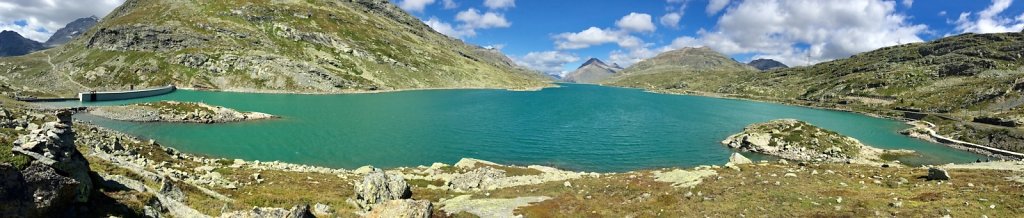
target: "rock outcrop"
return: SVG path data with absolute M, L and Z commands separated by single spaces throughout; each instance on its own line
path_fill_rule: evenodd
M 367 216 L 371 218 L 430 218 L 433 206 L 431 202 L 427 200 L 422 200 L 402 199 L 400 200 L 393 200 L 387 201 L 373 209 Z
M 456 190 L 474 190 L 489 187 L 499 179 L 505 177 L 505 171 L 486 166 L 484 167 L 477 168 L 469 172 L 455 176 L 449 183 L 449 187 Z
M 298 205 L 289 209 L 261 207 L 255 207 L 251 210 L 245 211 L 239 211 L 226 213 L 220 216 L 222 218 L 312 218 L 316 217 L 310 212 L 310 207 L 307 205 Z
M 775 120 L 764 123 L 753 124 L 745 128 L 743 132 L 730 136 L 721 143 L 735 149 L 766 154 L 792 160 L 805 161 L 836 162 L 857 162 L 874 164 L 881 161 L 881 155 L 885 153 L 906 153 L 911 151 L 889 151 L 871 147 L 861 143 L 856 139 L 814 126 L 805 122 L 789 119 Z
M 0 207 L 0 215 L 7 217 L 46 217 L 65 216 L 76 213 L 73 205 L 87 202 L 93 190 L 92 179 L 90 175 L 88 162 L 75 146 L 75 134 L 72 129 L 71 112 L 67 111 L 60 111 L 56 113 L 58 121 L 45 123 L 40 128 L 33 130 L 28 134 L 20 136 L 14 143 L 13 151 L 20 154 L 30 157 L 30 162 L 26 168 L 19 171 L 9 165 L 0 166 L 0 171 L 3 171 L 2 182 L 4 195 L 0 200 L 5 206 Z
M 951 178 L 949 174 L 946 170 L 938 168 L 932 167 L 928 169 L 928 175 L 925 177 L 929 180 L 950 180 Z
M 373 169 L 373 171 L 365 175 L 362 181 L 356 184 L 354 188 L 356 203 L 365 209 L 373 209 L 374 205 L 383 203 L 390 200 L 409 199 L 412 195 L 410 187 L 403 177 L 399 175 L 388 173 L 380 169 Z
M 116 120 L 139 122 L 170 122 L 193 123 L 217 123 L 236 122 L 267 119 L 275 118 L 275 116 L 268 114 L 256 112 L 241 112 L 228 108 L 216 106 L 212 106 L 204 103 L 180 102 L 170 101 L 163 101 L 161 102 L 136 104 L 121 106 L 113 106 L 93 108 L 89 112 L 94 115 Z

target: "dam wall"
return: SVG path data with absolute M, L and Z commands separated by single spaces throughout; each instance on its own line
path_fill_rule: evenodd
M 175 86 L 171 85 L 169 86 L 140 90 L 118 91 L 92 92 L 83 92 L 78 94 L 78 99 L 83 102 L 108 101 L 132 99 L 156 96 L 170 93 L 176 90 Z

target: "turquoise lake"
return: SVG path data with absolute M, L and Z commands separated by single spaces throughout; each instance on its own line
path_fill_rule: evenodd
M 909 149 L 918 151 L 918 156 L 901 159 L 904 163 L 915 165 L 974 161 L 982 156 L 903 136 L 898 131 L 909 127 L 901 122 L 851 113 L 749 101 L 648 93 L 641 90 L 562 83 L 563 87 L 527 92 L 496 90 L 444 90 L 412 91 L 372 94 L 317 95 L 236 93 L 180 90 L 167 95 L 134 100 L 94 103 L 65 102 L 56 104 L 67 106 L 114 105 L 165 100 L 202 102 L 242 110 L 268 113 L 284 117 L 277 120 L 227 124 L 183 124 L 122 122 L 81 114 L 75 118 L 152 140 L 181 151 L 217 157 L 267 161 L 279 161 L 350 169 L 366 165 L 388 168 L 392 167 L 427 165 L 435 162 L 454 163 L 464 156 L 516 165 L 539 164 L 580 171 L 614 172 L 665 167 L 689 167 L 708 164 L 724 164 L 732 151 L 719 142 L 750 124 L 781 118 L 795 118 L 857 138 L 866 144 L 885 149 Z M 748 153 L 756 159 L 765 158 Z

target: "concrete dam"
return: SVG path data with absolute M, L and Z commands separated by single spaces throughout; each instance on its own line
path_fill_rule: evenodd
M 119 91 L 89 92 L 83 92 L 78 94 L 78 99 L 83 102 L 107 101 L 122 100 L 140 98 L 162 95 L 165 94 L 170 93 L 176 90 L 176 86 L 172 85 L 148 89 L 137 90 Z

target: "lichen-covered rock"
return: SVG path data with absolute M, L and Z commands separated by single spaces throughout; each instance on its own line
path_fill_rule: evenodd
M 38 162 L 33 162 L 29 167 L 22 171 L 29 190 L 32 190 L 33 211 L 29 217 L 51 217 L 61 215 L 67 211 L 76 200 L 79 194 L 77 189 L 81 186 L 80 182 L 72 178 L 58 174 L 55 169 Z
M 364 176 L 363 180 L 355 185 L 355 200 L 364 208 L 368 209 L 373 208 L 373 205 L 382 203 L 390 200 L 405 199 L 410 198 L 412 194 L 409 186 L 401 175 L 387 173 L 379 169 L 375 169 Z
M 928 169 L 928 173 L 927 178 L 929 180 L 950 180 L 951 178 L 949 174 L 946 170 L 938 168 L 932 167 Z
M 375 207 L 367 216 L 371 218 L 428 218 L 431 216 L 432 208 L 431 202 L 427 200 L 421 200 L 403 199 L 401 200 L 391 200 Z
M 501 178 L 505 177 L 505 171 L 486 166 L 484 167 L 477 168 L 470 172 L 458 175 L 450 181 L 449 187 L 456 190 L 465 190 L 484 189 L 497 180 Z
M 728 164 L 726 164 L 732 166 L 736 165 L 749 164 L 753 163 L 751 160 L 742 155 L 738 153 L 734 153 L 730 156 Z
M 16 167 L 5 163 L 0 163 L 0 217 L 24 217 L 28 214 L 33 202 L 32 191 L 29 189 L 24 177 Z
M 255 207 L 251 210 L 245 211 L 237 211 L 223 214 L 219 217 L 226 218 L 315 218 L 310 211 L 308 205 L 298 205 L 288 209 L 279 208 L 261 207 Z
M 38 129 L 31 131 L 29 134 L 20 136 L 14 143 L 15 146 L 14 151 L 24 154 L 33 158 L 33 163 L 37 162 L 52 168 L 61 175 L 66 175 L 73 179 L 78 183 L 77 192 L 73 199 L 77 202 L 86 202 L 91 194 L 92 186 L 88 163 L 82 154 L 76 149 L 75 140 L 75 134 L 72 129 L 71 111 L 60 111 L 56 113 L 58 121 L 45 123 Z M 31 176 L 24 173 L 26 177 Z
M 87 47 L 92 48 L 115 51 L 171 51 L 198 46 L 209 39 L 203 36 L 183 28 L 167 26 L 152 26 L 140 24 L 135 25 L 121 26 L 106 28 L 100 28 L 88 41 Z

